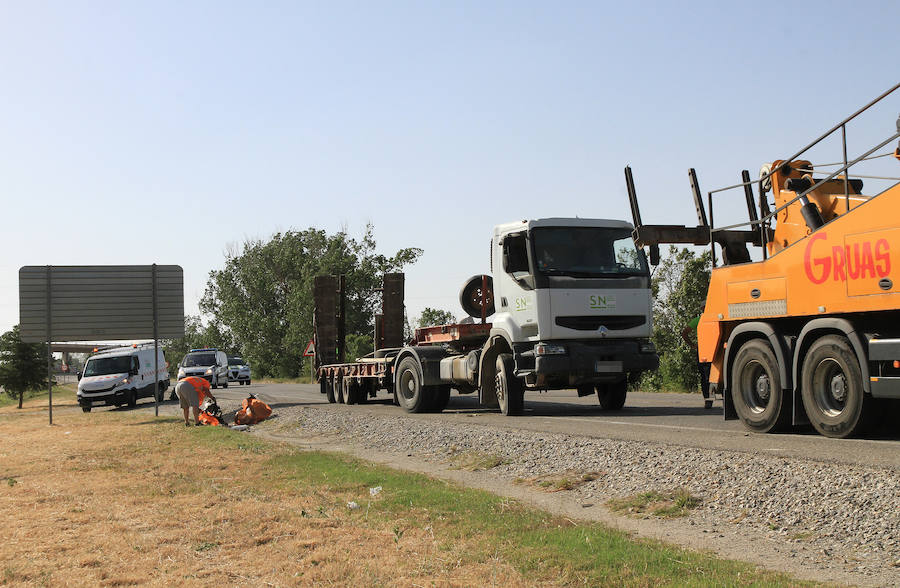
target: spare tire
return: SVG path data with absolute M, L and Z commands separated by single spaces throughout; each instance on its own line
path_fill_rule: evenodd
M 489 316 L 495 314 L 495 308 L 493 296 L 493 284 L 492 277 L 488 275 L 476 275 L 471 278 L 465 283 L 460 292 L 460 303 L 464 311 L 470 316 L 477 318 L 482 317 L 482 307 L 485 306 L 485 311 L 484 316 Z M 486 290 L 482 292 L 483 283 L 486 284 Z

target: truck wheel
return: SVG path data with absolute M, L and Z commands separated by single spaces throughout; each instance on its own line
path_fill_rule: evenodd
M 328 390 L 329 386 L 327 379 L 324 377 L 319 378 L 320 393 L 323 394 L 327 395 Z
M 782 386 L 777 359 L 770 345 L 761 339 L 752 339 L 743 344 L 738 351 L 732 367 L 732 380 L 731 391 L 733 406 L 745 426 L 754 431 L 766 433 L 785 428 L 789 424 L 790 412 Z
M 599 404 L 603 410 L 621 410 L 625 404 L 628 384 L 627 380 L 622 380 L 624 381 L 597 385 L 596 388 Z
M 802 366 L 801 393 L 805 411 L 811 423 L 821 435 L 836 438 L 843 438 L 866 432 L 874 417 L 872 399 L 866 396 L 862 387 L 862 376 L 857 358 L 846 338 L 836 335 L 826 335 L 814 342 L 807 353 Z
M 430 403 L 426 399 L 426 389 L 422 384 L 417 362 L 413 357 L 407 357 L 400 362 L 396 376 L 395 391 L 399 405 L 409 413 L 418 413 L 425 412 L 428 408 Z
M 320 382 L 320 386 L 323 386 L 326 397 L 329 403 L 336 403 L 336 398 L 333 378 L 323 378 Z
M 524 387 L 521 380 L 514 375 L 514 366 L 511 354 L 504 353 L 498 355 L 496 362 L 495 388 L 498 401 L 502 414 L 509 416 L 522 414 L 524 405 Z
M 430 411 L 438 413 L 442 412 L 447 407 L 451 393 L 451 386 L 443 385 L 441 386 L 433 386 L 431 392 L 431 404 Z

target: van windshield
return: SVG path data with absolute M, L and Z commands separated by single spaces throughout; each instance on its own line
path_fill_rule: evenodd
M 99 358 L 90 359 L 85 366 L 83 376 L 95 376 L 112 374 L 129 373 L 131 364 L 131 356 L 119 356 L 115 357 Z
M 199 354 L 189 354 L 185 356 L 182 365 L 184 367 L 194 367 L 211 366 L 216 364 L 215 353 L 201 353 Z
M 574 227 L 556 228 L 547 227 L 533 229 L 534 256 L 537 270 L 544 274 L 583 277 L 601 276 L 605 277 L 647 275 L 649 271 L 644 258 L 634 245 L 629 228 Z

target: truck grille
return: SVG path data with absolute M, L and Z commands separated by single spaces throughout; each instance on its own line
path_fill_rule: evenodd
M 646 321 L 646 317 L 642 315 L 595 316 L 564 316 L 556 317 L 555 322 L 557 326 L 582 331 L 596 330 L 603 326 L 610 330 L 626 330 L 643 325 Z

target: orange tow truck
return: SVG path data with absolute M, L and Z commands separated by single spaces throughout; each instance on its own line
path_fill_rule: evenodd
M 697 329 L 699 361 L 710 363 L 710 388 L 723 397 L 726 418 L 739 418 L 752 431 L 769 432 L 809 423 L 824 436 L 841 438 L 863 434 L 875 421 L 885 400 L 900 398 L 900 178 L 862 175 L 859 164 L 883 157 L 900 158 L 900 147 L 890 150 L 900 135 L 900 119 L 894 133 L 853 159 L 847 157 L 846 125 L 887 97 L 898 98 L 899 83 L 793 155 L 763 166 L 756 181 L 744 170 L 741 183 L 707 193 L 708 219 L 694 169 L 689 174 L 700 225 L 642 225 L 630 167 L 624 170 L 635 227 L 633 236 L 638 247 L 649 246 L 651 262 L 659 260 L 659 243 L 711 245 L 713 265 L 705 308 Z M 730 190 L 743 190 L 750 221 L 716 228 L 713 223 L 713 197 Z M 815 165 L 802 157 L 828 137 L 840 137 L 844 155 L 840 163 Z M 891 181 L 889 187 L 872 195 L 863 195 L 863 178 Z M 752 261 L 748 246 L 759 247 L 758 260 Z M 716 244 L 723 259 L 716 259 Z

